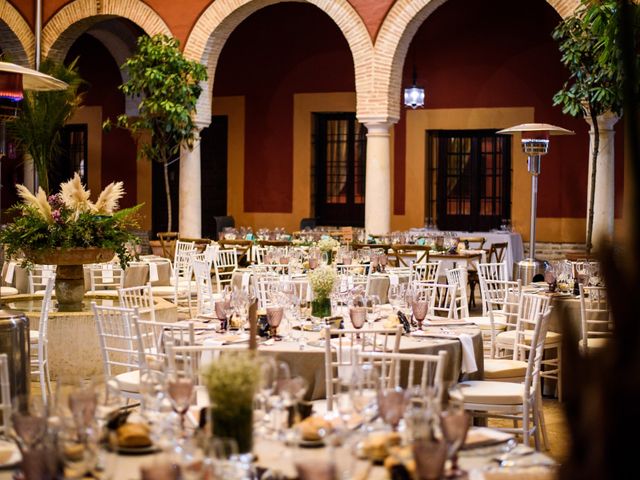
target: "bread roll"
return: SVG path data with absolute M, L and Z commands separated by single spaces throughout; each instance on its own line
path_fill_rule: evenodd
M 149 429 L 147 425 L 136 423 L 127 423 L 117 429 L 117 441 L 119 446 L 124 447 L 146 447 L 151 446 L 152 442 L 149 436 Z

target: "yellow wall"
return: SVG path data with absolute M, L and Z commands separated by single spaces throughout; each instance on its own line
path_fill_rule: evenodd
M 213 115 L 228 115 L 228 123 L 227 212 L 234 217 L 237 226 L 251 226 L 255 229 L 262 227 L 270 228 L 283 227 L 289 231 L 298 230 L 300 220 L 311 215 L 311 166 L 312 148 L 311 144 L 313 112 L 355 112 L 356 103 L 355 92 L 341 93 L 294 94 L 293 119 L 293 181 L 292 212 L 283 213 L 245 212 L 244 207 L 244 172 L 245 118 L 244 97 L 214 97 L 212 104 Z
M 392 215 L 392 229 L 404 229 L 423 225 L 425 216 L 425 198 L 426 130 L 500 129 L 522 123 L 534 122 L 534 107 L 517 107 L 511 108 L 434 109 L 413 110 L 406 113 L 406 189 L 407 193 L 405 215 Z M 531 178 L 527 170 L 527 160 L 520 147 L 520 135 L 515 135 L 512 144 L 512 222 L 514 229 L 522 234 L 524 240 L 528 240 L 530 229 L 530 212 Z M 581 218 L 537 218 L 537 241 L 570 242 L 584 242 L 585 220 Z

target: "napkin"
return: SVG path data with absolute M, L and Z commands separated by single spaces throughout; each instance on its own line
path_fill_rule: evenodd
M 14 274 L 16 265 L 16 262 L 10 261 L 7 266 L 7 268 L 5 276 L 5 280 L 7 284 L 11 284 L 13 281 Z
M 150 262 L 148 263 L 149 267 L 149 281 L 152 283 L 156 282 L 159 280 L 158 269 L 157 264 L 154 262 Z
M 244 289 L 248 290 L 250 282 L 251 276 L 251 272 L 243 272 L 242 274 L 241 287 Z
M 475 358 L 475 354 L 474 350 L 472 337 L 468 334 L 462 333 L 457 336 L 462 346 L 462 352 L 461 373 L 473 373 L 478 370 Z
M 558 477 L 555 469 L 543 466 L 527 466 L 529 467 L 507 468 L 496 468 L 484 471 L 474 470 L 470 471 L 469 479 L 472 480 L 553 480 Z

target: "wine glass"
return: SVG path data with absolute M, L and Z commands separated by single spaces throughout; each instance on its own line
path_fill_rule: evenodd
M 270 333 L 271 337 L 277 340 L 281 340 L 281 337 L 277 337 L 277 329 L 281 322 L 283 317 L 284 309 L 282 306 L 276 305 L 266 307 L 267 316 L 267 320 L 270 328 Z
M 403 417 L 410 398 L 407 394 L 407 392 L 400 387 L 396 387 L 394 388 L 381 388 L 378 392 L 378 409 L 383 420 L 386 423 L 391 427 L 393 431 L 397 431 L 399 423 Z
M 365 298 L 365 304 L 367 307 L 367 320 L 368 328 L 373 328 L 373 323 L 379 318 L 380 312 L 381 303 L 379 295 L 372 294 Z
M 363 424 L 367 424 L 373 420 L 377 413 L 377 394 L 379 383 L 379 377 L 377 369 L 372 364 L 364 364 L 356 366 L 353 370 L 351 381 L 350 396 L 354 411 L 360 415 L 364 420 Z
M 554 266 L 550 264 L 545 268 L 544 277 L 544 281 L 548 284 L 549 292 L 554 292 L 556 287 L 556 274 Z
M 275 359 L 272 357 L 261 357 L 261 362 L 259 366 L 260 370 L 259 389 L 258 398 L 262 408 L 264 409 L 263 422 L 262 422 L 265 427 L 269 425 L 271 420 L 268 412 L 269 408 L 269 401 L 276 387 L 277 379 L 277 368 Z
M 427 291 L 424 289 L 418 289 L 413 292 L 413 296 L 411 306 L 413 315 L 418 324 L 418 330 L 421 330 L 423 322 L 427 315 L 428 310 Z
M 471 421 L 471 416 L 464 410 L 463 403 L 454 399 L 459 398 L 458 394 L 451 394 L 451 392 L 459 388 L 457 386 L 450 389 L 449 402 L 448 408 L 441 413 L 441 424 L 443 433 L 448 445 L 448 456 L 451 460 L 450 470 L 447 475 L 447 478 L 457 478 L 467 474 L 466 472 L 460 469 L 458 465 L 458 451 L 463 444 Z
M 71 413 L 77 428 L 81 429 L 88 428 L 95 418 L 98 401 L 98 395 L 92 383 L 88 383 L 82 385 L 78 388 L 70 392 L 68 396 L 68 402 Z
M 394 312 L 400 309 L 404 303 L 404 299 L 405 287 L 403 284 L 397 283 L 399 284 L 390 285 L 388 293 L 388 299 L 393 308 Z
M 47 432 L 47 425 L 48 411 L 47 407 L 43 402 L 41 396 L 36 396 L 18 395 L 12 402 L 14 406 L 11 416 L 12 425 L 17 437 L 16 439 L 19 447 L 23 451 L 28 451 L 33 449 L 43 441 Z
M 231 304 L 235 312 L 239 318 L 239 334 L 244 334 L 245 330 L 245 324 L 247 320 L 248 316 L 249 308 L 250 304 L 249 293 L 246 289 L 242 288 L 235 288 L 231 296 Z
M 182 372 L 173 372 L 168 375 L 167 382 L 167 395 L 173 409 L 180 417 L 180 424 L 181 436 L 185 438 L 185 416 L 191 404 L 194 393 L 194 382 L 192 377 Z

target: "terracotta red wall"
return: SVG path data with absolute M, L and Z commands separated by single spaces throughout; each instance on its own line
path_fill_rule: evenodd
M 418 80 L 426 89 L 426 108 L 512 107 L 523 106 L 535 106 L 535 121 L 559 125 L 576 131 L 575 137 L 553 137 L 548 156 L 544 156 L 539 191 L 539 217 L 584 217 L 586 213 L 588 142 L 587 123 L 582 119 L 564 115 L 559 107 L 552 107 L 552 97 L 561 87 L 567 75 L 561 64 L 556 42 L 549 35 L 561 19 L 552 7 L 542 0 L 494 0 L 490 2 L 471 2 L 464 0 L 448 0 L 425 21 L 415 35 L 406 58 L 403 73 L 403 85 L 410 85 L 414 59 L 417 66 Z M 403 179 L 405 172 L 404 113 L 396 128 L 395 157 L 394 213 L 403 215 L 406 202 Z M 623 141 L 622 128 L 618 128 L 616 135 L 616 215 L 620 214 L 623 180 Z
M 80 74 L 88 84 L 84 104 L 94 106 L 101 106 L 103 120 L 124 113 L 125 101 L 124 95 L 116 88 L 122 81 L 118 66 L 113 58 L 99 40 L 85 34 L 76 41 L 68 53 L 67 60 L 79 57 L 78 63 Z M 103 133 L 102 142 L 102 164 L 101 175 L 103 187 L 113 181 L 123 181 L 126 193 L 121 202 L 121 206 L 131 206 L 136 204 L 136 147 L 129 133 L 120 129 L 114 129 L 108 133 Z M 97 191 L 92 193 L 97 196 Z
M 245 152 L 244 207 L 247 212 L 290 212 L 292 208 L 293 127 L 293 94 L 298 93 L 355 91 L 353 61 L 346 41 L 338 28 L 327 15 L 315 7 L 307 4 L 286 3 L 264 8 L 250 16 L 232 33 L 222 51 L 214 84 L 213 96 L 245 95 Z

